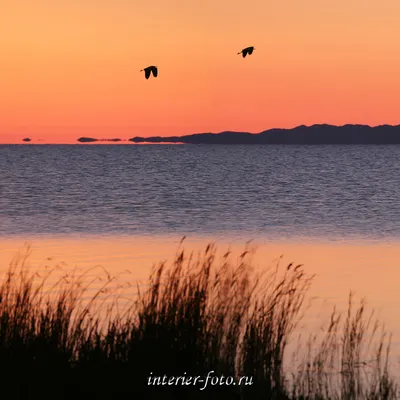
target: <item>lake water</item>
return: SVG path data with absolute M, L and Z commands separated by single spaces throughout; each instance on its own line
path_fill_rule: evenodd
M 23 235 L 114 235 L 217 235 L 241 238 L 261 236 L 278 239 L 304 238 L 338 240 L 354 239 L 387 241 L 400 239 L 400 146 L 212 146 L 208 145 L 164 146 L 105 145 L 93 146 L 72 145 L 48 146 L 0 146 L 0 236 Z
M 257 247 L 255 262 L 261 267 L 273 264 L 283 254 L 285 262 L 303 263 L 307 272 L 317 274 L 309 296 L 319 299 L 318 306 L 308 316 L 309 324 L 321 323 L 335 304 L 345 310 L 348 292 L 354 290 L 358 298 L 365 297 L 394 335 L 394 347 L 400 356 L 400 325 L 398 321 L 400 269 L 400 146 L 302 146 L 122 145 L 63 145 L 57 146 L 9 145 L 0 147 L 0 269 L 6 269 L 11 259 L 27 240 L 32 246 L 31 267 L 40 269 L 52 265 L 62 265 L 65 271 L 77 265 L 82 268 L 100 265 L 115 274 L 121 273 L 121 280 L 145 281 L 154 262 L 172 259 L 182 236 L 187 235 L 186 246 L 189 250 L 202 250 L 211 239 L 225 251 L 229 246 L 238 255 L 247 240 L 253 240 Z

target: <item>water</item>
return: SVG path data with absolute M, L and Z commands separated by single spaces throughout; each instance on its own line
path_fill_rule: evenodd
M 261 268 L 274 265 L 282 254 L 284 263 L 303 263 L 308 274 L 316 274 L 309 296 L 315 300 L 313 309 L 306 312 L 305 329 L 315 332 L 328 322 L 333 306 L 345 312 L 349 290 L 355 291 L 357 299 L 365 297 L 393 337 L 394 360 L 400 360 L 400 325 L 398 321 L 400 262 L 400 146 L 297 146 L 127 145 L 62 145 L 56 146 L 8 145 L 0 147 L 0 270 L 5 272 L 10 261 L 26 240 L 33 246 L 28 266 L 41 271 L 58 266 L 62 266 L 61 274 L 77 266 L 85 270 L 93 266 L 104 266 L 111 274 L 121 276 L 115 285 L 128 283 L 124 298 L 131 300 L 136 281 L 145 283 L 153 264 L 162 260 L 172 260 L 181 237 L 188 236 L 185 248 L 203 250 L 210 239 L 217 241 L 223 254 L 228 248 L 240 255 L 246 240 L 256 239 L 257 250 L 256 265 Z M 88 293 L 89 297 L 99 289 L 101 283 L 96 282 Z M 90 274 L 100 274 L 100 268 Z
M 184 235 L 237 237 L 264 236 L 272 238 L 305 238 L 337 240 L 364 240 L 387 241 L 400 239 L 400 146 L 259 146 L 165 145 L 161 146 L 107 145 L 92 146 L 72 145 L 42 146 L 28 145 L 2 145 L 0 151 L 0 235 L 4 237 L 18 236 L 65 235 Z

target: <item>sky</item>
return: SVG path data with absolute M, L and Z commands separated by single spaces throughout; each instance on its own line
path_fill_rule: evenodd
M 136 136 L 164 136 L 227 130 L 257 132 L 271 128 L 289 128 L 304 124 L 328 123 L 338 125 L 350 123 L 375 125 L 400 123 L 398 96 L 400 90 L 400 0 L 394 0 L 178 0 L 0 0 L 0 143 L 21 143 L 22 138 L 29 137 L 36 143 L 74 143 L 79 136 L 125 139 Z M 159 66 L 159 77 L 146 80 L 140 70 L 149 65 Z M 244 59 L 237 54 L 242 48 L 255 45 L 254 53 Z

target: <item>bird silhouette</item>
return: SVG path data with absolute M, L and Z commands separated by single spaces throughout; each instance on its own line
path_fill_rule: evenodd
M 243 58 L 245 58 L 247 54 L 251 55 L 253 52 L 253 50 L 255 50 L 254 46 L 249 46 L 251 47 L 248 47 L 239 52 L 238 55 L 241 54 L 242 54 Z
M 144 71 L 145 73 L 145 78 L 148 79 L 150 78 L 151 72 L 155 78 L 156 77 L 158 76 L 158 68 L 155 66 L 149 66 L 141 70 L 140 71 L 140 72 Z

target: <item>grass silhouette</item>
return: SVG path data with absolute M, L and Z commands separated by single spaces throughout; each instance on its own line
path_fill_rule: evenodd
M 305 311 L 304 301 L 312 280 L 301 265 L 276 266 L 261 273 L 255 273 L 251 263 L 251 252 L 247 246 L 235 263 L 229 251 L 218 262 L 215 245 L 210 244 L 200 255 L 188 254 L 180 247 L 171 266 L 162 263 L 154 267 L 145 289 L 137 288 L 137 295 L 121 308 L 118 301 L 118 290 L 112 284 L 116 278 L 105 272 L 104 284 L 87 298 L 94 280 L 85 281 L 89 271 L 71 271 L 50 286 L 48 282 L 53 270 L 39 277 L 25 266 L 29 252 L 14 259 L 0 286 L 0 367 L 14 379 L 3 377 L 2 390 L 12 389 L 14 398 L 40 397 L 67 398 L 83 395 L 90 398 L 126 398 L 132 396 L 156 399 L 196 398 L 263 399 L 398 399 L 396 380 L 389 367 L 390 337 L 382 330 L 372 314 L 367 314 L 364 301 L 357 308 L 350 293 L 347 314 L 341 315 L 334 309 L 329 324 L 322 335 L 314 335 L 307 340 L 307 351 L 300 355 L 295 369 L 287 370 L 287 345 Z M 149 376 L 205 376 L 212 370 L 215 376 L 252 377 L 252 385 L 209 385 L 203 390 L 199 390 L 203 385 L 179 385 L 151 386 L 147 384 Z

